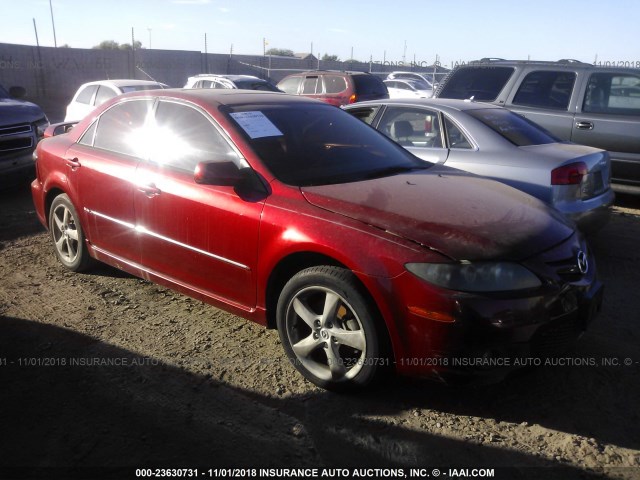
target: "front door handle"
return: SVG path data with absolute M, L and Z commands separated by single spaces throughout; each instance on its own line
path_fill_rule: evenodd
M 155 186 L 156 185 L 152 183 L 150 184 L 138 186 L 138 191 L 144 193 L 147 197 L 151 198 L 153 197 L 161 194 L 161 190 Z
M 78 158 L 76 157 L 72 158 L 67 158 L 65 162 L 67 166 L 71 167 L 72 170 L 76 170 L 77 168 L 81 167 L 81 164 Z
M 593 130 L 594 126 L 593 122 L 579 121 L 577 122 L 576 123 L 576 127 L 577 129 L 586 130 Z

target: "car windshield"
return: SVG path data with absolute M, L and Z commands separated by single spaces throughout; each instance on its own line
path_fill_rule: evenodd
M 254 150 L 277 179 L 289 185 L 302 186 L 323 185 L 353 182 L 405 172 L 411 170 L 429 168 L 432 164 L 419 159 L 363 122 L 343 111 L 332 106 L 317 104 L 288 104 L 284 105 L 244 105 L 231 108 L 229 113 Z
M 260 90 L 264 91 L 281 92 L 276 87 L 265 81 L 259 80 L 236 80 L 234 82 L 237 88 L 239 89 Z
M 467 114 L 475 118 L 499 134 L 512 143 L 517 146 L 525 146 L 547 144 L 561 141 L 539 126 L 525 118 L 508 110 L 501 108 L 491 108 L 489 109 L 479 109 L 466 111 Z
M 0 99 L 10 98 L 10 96 L 8 92 L 0 85 Z

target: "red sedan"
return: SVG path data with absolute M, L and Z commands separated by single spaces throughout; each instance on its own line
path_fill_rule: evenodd
M 365 386 L 388 366 L 403 374 L 439 376 L 505 370 L 516 357 L 545 355 L 569 345 L 586 327 L 601 303 L 602 284 L 597 279 L 594 261 L 584 240 L 561 216 L 536 199 L 500 183 L 417 159 L 397 144 L 345 112 L 316 101 L 276 93 L 205 90 L 158 90 L 123 95 L 105 104 L 68 132 L 46 138 L 37 148 L 37 177 L 31 186 L 37 214 L 49 231 L 60 262 L 72 271 L 82 271 L 98 260 L 278 330 L 287 355 L 295 367 L 312 382 L 329 390 Z

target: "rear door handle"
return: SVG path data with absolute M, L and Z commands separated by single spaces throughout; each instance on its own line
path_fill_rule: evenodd
M 595 125 L 591 122 L 578 121 L 577 123 L 576 121 L 576 127 L 577 129 L 586 130 L 593 130 L 594 126 Z
M 138 186 L 138 191 L 142 192 L 143 193 L 148 197 L 150 198 L 161 194 L 161 190 L 155 186 L 156 185 L 152 183 L 147 185 Z
M 74 170 L 80 167 L 81 167 L 81 163 L 79 161 L 77 157 L 73 157 L 75 158 L 67 158 L 65 162 L 67 166 L 71 167 L 72 170 Z

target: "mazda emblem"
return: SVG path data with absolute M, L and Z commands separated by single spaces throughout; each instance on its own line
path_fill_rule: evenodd
M 581 274 L 586 274 L 588 270 L 589 266 L 587 254 L 584 251 L 580 250 L 577 254 L 577 265 L 579 270 Z

